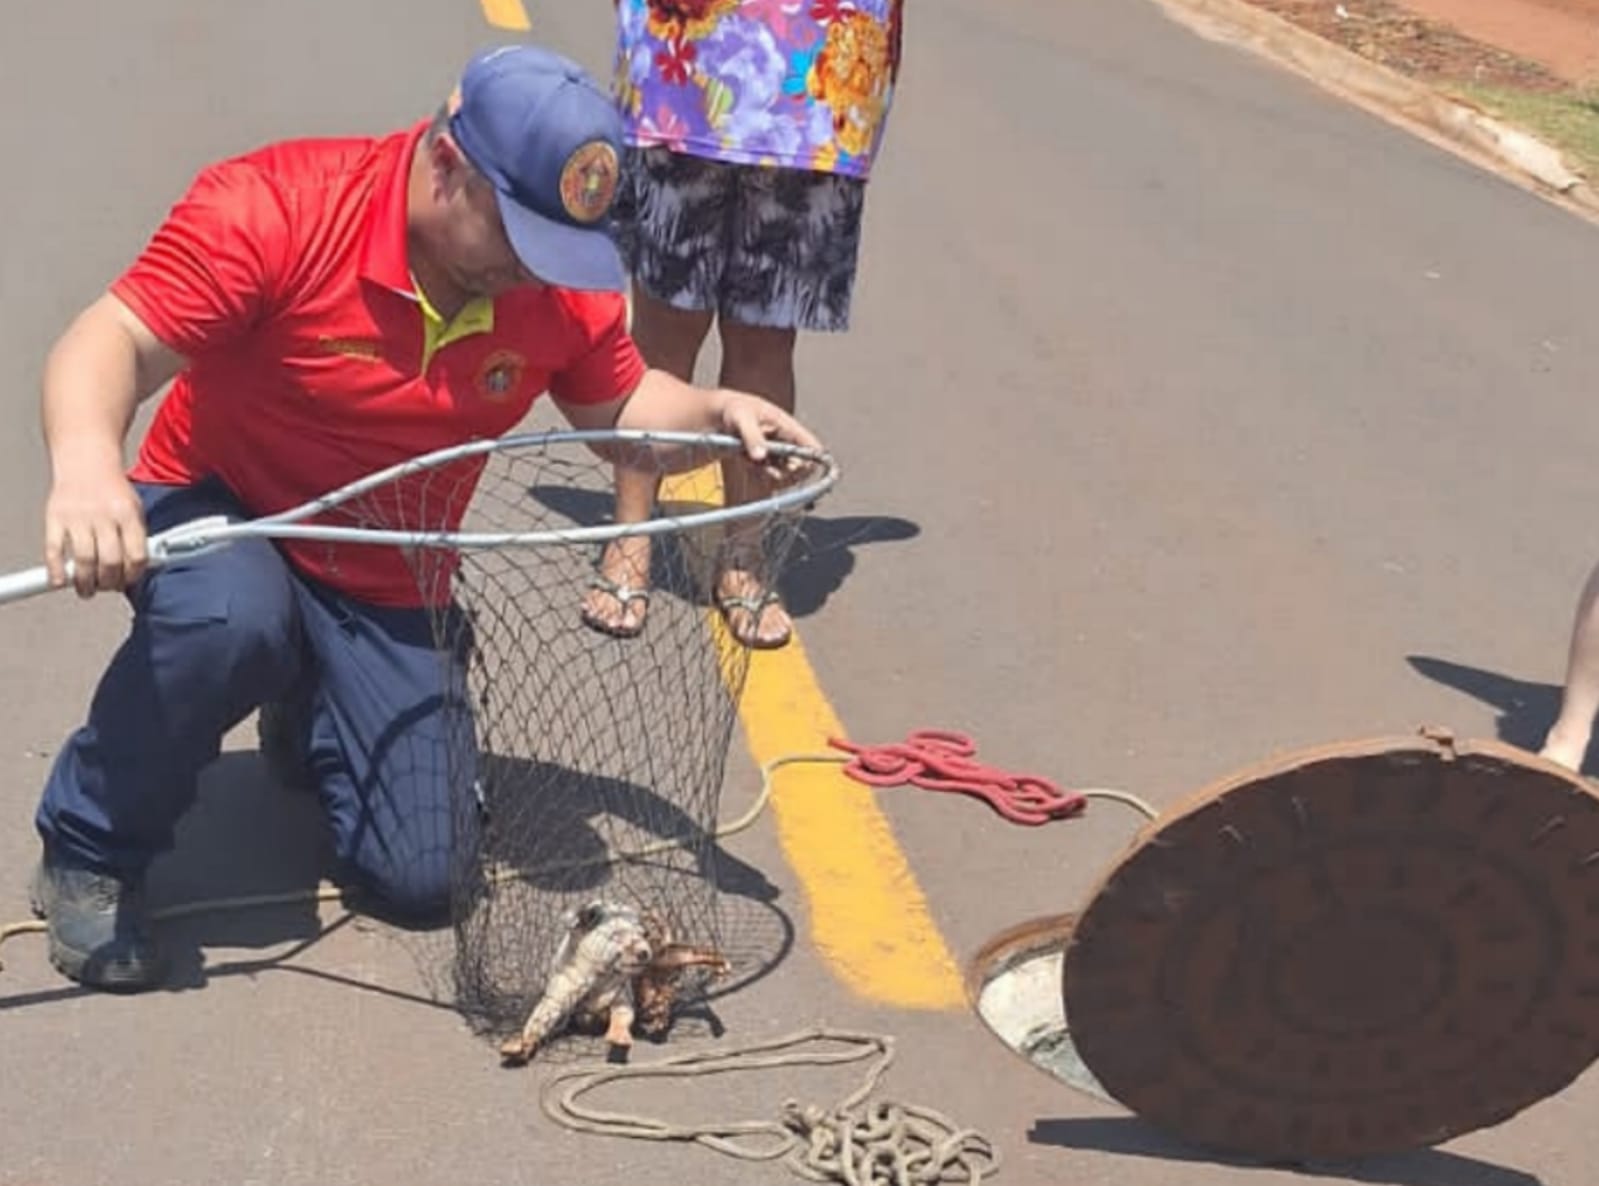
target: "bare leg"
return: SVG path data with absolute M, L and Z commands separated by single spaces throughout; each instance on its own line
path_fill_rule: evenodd
M 1575 771 L 1580 768 L 1589 745 L 1595 716 L 1599 711 L 1599 565 L 1590 572 L 1582 590 L 1574 619 L 1561 711 L 1545 742 L 1540 754 Z
M 647 611 L 651 549 L 649 537 L 637 536 L 620 538 L 607 545 L 600 559 L 598 582 L 587 591 L 582 604 L 583 620 L 600 630 L 630 638 L 642 629 Z M 635 286 L 632 334 L 647 364 L 689 382 L 713 316 L 709 311 L 681 311 L 651 297 Z M 660 476 L 653 468 L 615 465 L 616 522 L 639 523 L 648 520 L 657 499 Z
M 709 310 L 681 310 L 650 296 L 635 284 L 632 335 L 649 366 L 668 372 L 685 382 L 691 382 L 700 350 L 712 324 L 714 313 Z
M 795 357 L 796 331 L 743 325 L 723 320 L 719 325 L 723 351 L 721 386 L 759 395 L 792 413 L 796 403 Z M 781 603 L 765 587 L 753 560 L 740 562 L 741 543 L 736 526 L 729 540 L 729 558 L 718 578 L 716 593 L 719 602 L 736 598 L 743 603 L 726 609 L 729 629 L 742 644 L 760 647 L 781 646 L 792 634 L 792 621 Z M 757 470 L 732 457 L 722 464 L 725 502 L 730 506 L 750 502 L 769 493 Z M 759 540 L 750 540 L 749 547 L 755 547 Z

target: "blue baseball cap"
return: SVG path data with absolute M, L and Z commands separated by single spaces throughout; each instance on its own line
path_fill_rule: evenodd
M 509 242 L 523 265 L 545 283 L 573 289 L 620 291 L 625 287 L 625 271 L 611 233 L 610 214 L 620 178 L 622 123 L 613 103 L 579 65 L 560 54 L 532 45 L 511 45 L 484 51 L 471 59 L 460 79 L 458 107 L 450 117 L 450 132 L 467 158 L 493 185 Z

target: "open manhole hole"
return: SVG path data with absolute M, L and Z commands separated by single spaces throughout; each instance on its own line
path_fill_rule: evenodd
M 1323 746 L 1274 759 L 1206 788 L 1149 823 L 1104 874 L 1079 912 L 1026 922 L 991 941 L 976 958 L 968 987 L 979 1013 L 1000 1039 L 1032 1064 L 1079 1090 L 1118 1104 L 1193 1146 L 1273 1162 L 1342 1161 L 1430 1146 L 1503 1121 L 1569 1085 L 1599 1057 L 1599 796 L 1580 778 L 1523 750 L 1492 742 L 1457 743 L 1443 730 L 1412 737 Z
M 1034 1066 L 1077 1090 L 1108 1103 L 1117 1103 L 1102 1087 L 1078 1054 L 1065 1018 L 1061 982 L 1064 953 L 1077 917 L 1069 914 L 1034 919 L 1002 933 L 983 947 L 972 961 L 968 975 L 968 993 L 981 1020 L 1008 1047 Z

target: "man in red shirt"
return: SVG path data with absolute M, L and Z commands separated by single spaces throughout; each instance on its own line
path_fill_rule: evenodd
M 517 45 L 477 55 L 439 116 L 380 139 L 298 139 L 204 168 L 135 261 L 59 340 L 47 361 L 41 409 L 54 478 L 45 509 L 45 561 L 56 583 L 72 582 L 80 595 L 123 590 L 135 610 L 131 631 L 102 678 L 86 717 L 58 755 L 35 817 L 45 850 L 34 883 L 34 907 L 48 919 L 51 959 L 65 975 L 98 988 L 143 989 L 160 981 L 165 960 L 146 924 L 141 891 L 147 864 L 167 847 L 225 733 L 262 705 L 264 746 L 315 781 L 347 876 L 403 917 L 434 918 L 447 903 L 453 807 L 438 756 L 466 707 L 459 672 L 441 673 L 424 597 L 398 549 L 256 540 L 146 572 L 146 533 L 210 514 L 246 519 L 282 510 L 407 457 L 512 429 L 546 390 L 575 427 L 732 432 L 756 462 L 771 438 L 815 446 L 815 438 L 779 408 L 746 393 L 701 389 L 645 366 L 625 327 L 624 272 L 608 231 L 621 153 L 621 127 L 609 99 L 574 63 L 542 49 Z M 129 473 L 121 463 L 124 439 L 136 406 L 173 379 Z M 450 505 L 426 526 L 450 527 L 465 507 Z

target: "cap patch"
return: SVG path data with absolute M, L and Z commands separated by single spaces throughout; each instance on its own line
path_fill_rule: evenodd
M 610 208 L 618 186 L 619 162 L 614 147 L 602 140 L 595 140 L 582 145 L 568 157 L 560 176 L 560 194 L 563 207 L 570 218 L 582 223 L 593 223 L 602 218 Z

